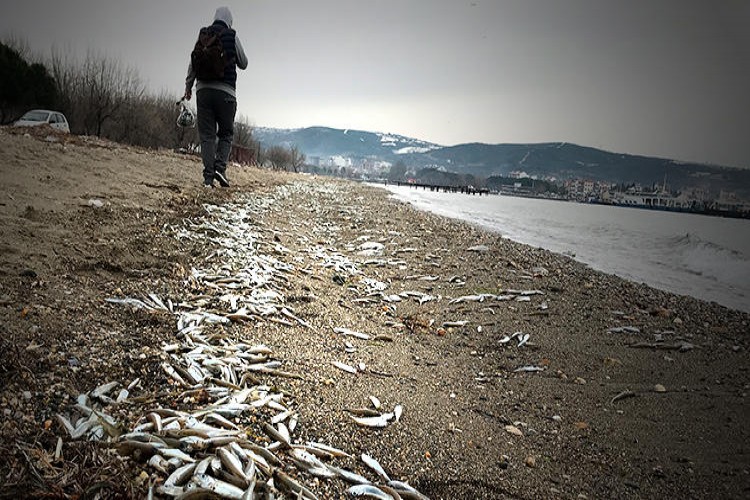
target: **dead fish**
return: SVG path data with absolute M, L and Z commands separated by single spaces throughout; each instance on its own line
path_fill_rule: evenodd
M 390 421 L 393 417 L 393 413 L 387 413 L 376 416 L 370 417 L 359 417 L 352 415 L 349 416 L 353 421 L 359 425 L 367 427 L 374 427 L 379 428 L 386 427 Z
M 380 477 L 386 482 L 390 481 L 390 478 L 376 459 L 362 452 L 361 456 L 361 460 L 369 467 Z
M 465 320 L 462 320 L 458 321 L 447 321 L 442 324 L 443 327 L 459 327 L 466 326 L 469 322 Z
M 357 369 L 349 365 L 337 361 L 333 361 L 332 364 L 336 367 L 342 370 L 350 373 L 355 374 L 357 373 Z
M 204 416 L 204 422 L 209 421 L 217 424 L 225 428 L 235 430 L 239 430 L 236 424 L 232 422 L 224 417 L 216 413 L 210 413 Z
M 376 397 L 371 395 L 369 398 L 373 405 L 373 406 L 376 410 L 380 408 L 381 404 L 379 399 Z
M 116 403 L 120 403 L 126 400 L 130 392 L 126 389 L 122 389 L 115 400 Z
M 523 372 L 539 372 L 544 371 L 544 369 L 546 368 L 537 366 L 530 365 L 528 366 L 524 366 L 517 368 L 513 371 L 514 373 Z
M 458 297 L 453 299 L 449 301 L 449 304 L 454 304 L 464 302 L 482 302 L 489 298 L 493 298 L 496 296 L 493 294 L 477 294 L 475 295 L 467 295 Z
M 375 500 L 395 500 L 395 498 L 374 485 L 368 484 L 360 484 L 349 487 L 346 492 L 351 496 L 356 497 L 367 498 Z
M 115 381 L 114 381 L 99 386 L 93 390 L 90 394 L 92 398 L 99 398 L 105 395 L 120 383 Z
M 370 340 L 370 335 L 363 333 L 351 330 L 347 328 L 339 327 L 335 327 L 333 332 L 348 336 L 352 336 L 364 340 Z
M 185 462 L 195 462 L 195 459 L 178 449 L 172 448 L 159 448 L 159 453 L 166 457 L 173 458 L 177 458 Z
M 624 390 L 616 395 L 611 399 L 610 403 L 613 403 L 620 400 L 631 397 L 635 397 L 637 395 L 632 391 L 628 390 Z
M 210 491 L 223 498 L 241 500 L 243 497 L 244 491 L 238 487 L 224 481 L 219 480 L 205 474 L 195 474 L 192 480 L 199 486 Z
M 276 425 L 278 432 L 284 437 L 286 442 L 291 444 L 291 438 L 289 430 L 283 422 L 280 422 L 276 424 Z
M 291 459 L 298 467 L 314 476 L 328 479 L 336 477 L 336 473 L 328 468 L 325 464 L 312 454 L 303 449 L 293 449 L 291 453 Z
M 294 494 L 297 499 L 317 500 L 317 498 L 313 492 L 301 485 L 281 470 L 277 468 L 273 472 L 273 477 L 278 483 L 278 487 L 283 491 L 290 492 Z
M 159 434 L 162 430 L 162 420 L 160 415 L 154 412 L 150 412 L 146 417 L 153 426 L 153 429 Z
M 322 443 L 314 442 L 309 442 L 305 445 L 309 448 L 314 448 L 322 450 L 334 456 L 339 457 L 351 457 L 351 455 L 339 449 Z
M 425 303 L 430 301 L 435 300 L 435 297 L 431 295 L 424 295 L 418 298 L 418 303 L 421 305 Z
M 278 414 L 273 417 L 272 416 L 271 422 L 272 424 L 276 424 L 284 421 L 291 416 L 294 412 L 293 410 L 287 410 L 283 412 Z
M 275 428 L 271 425 L 267 423 L 263 423 L 263 429 L 266 434 L 274 440 L 278 442 L 287 447 L 291 446 L 288 438 L 281 433 Z
M 332 471 L 339 477 L 344 480 L 352 484 L 371 484 L 371 481 L 364 477 L 356 473 L 327 464 L 327 467 Z
M 247 482 L 241 462 L 235 453 L 225 448 L 218 448 L 217 452 L 222 464 L 226 467 L 228 471 L 244 481 Z
M 427 496 L 423 494 L 407 483 L 400 481 L 392 480 L 387 483 L 387 485 L 395 490 L 402 495 L 406 493 L 404 496 L 410 499 L 421 500 L 430 500 Z
M 403 406 L 399 404 L 397 404 L 394 408 L 393 415 L 394 413 L 394 421 L 398 423 L 403 412 Z
M 376 417 L 381 415 L 380 412 L 373 409 L 367 408 L 352 408 L 345 410 L 350 413 L 357 416 L 364 417 Z
M 174 380 L 181 385 L 189 387 L 189 385 L 177 372 L 172 366 L 165 362 L 161 365 L 166 374 Z
M 181 486 L 185 484 L 192 476 L 196 468 L 196 463 L 189 463 L 178 468 L 168 477 L 164 483 L 164 486 L 168 487 L 171 486 Z
M 637 327 L 629 326 L 623 326 L 621 327 L 613 327 L 608 329 L 607 332 L 610 333 L 633 333 L 635 334 L 640 333 L 641 330 Z
M 527 343 L 530 337 L 530 334 L 526 333 L 528 334 L 523 334 L 523 335 L 519 337 L 518 347 L 520 347 Z

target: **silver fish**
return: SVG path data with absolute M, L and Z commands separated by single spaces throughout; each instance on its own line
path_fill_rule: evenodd
M 223 465 L 233 474 L 247 483 L 247 480 L 242 465 L 238 457 L 231 451 L 226 448 L 217 448 L 217 453 Z
M 349 415 L 351 419 L 359 425 L 367 427 L 386 427 L 393 416 L 392 412 L 371 417 L 358 417 L 353 415 Z
M 306 446 L 312 448 L 316 448 L 324 451 L 329 453 L 334 456 L 339 457 L 351 457 L 351 455 L 339 449 L 322 443 L 314 442 L 308 442 Z
M 91 392 L 91 397 L 98 398 L 106 394 L 119 384 L 116 380 L 99 386 Z
M 465 320 L 461 320 L 457 321 L 447 321 L 442 324 L 443 327 L 459 327 L 466 326 L 469 322 Z
M 530 337 L 530 334 L 526 333 L 527 334 L 524 334 L 520 337 L 519 338 L 518 346 L 516 347 L 520 347 L 527 343 Z
M 339 477 L 344 480 L 352 484 L 371 484 L 371 482 L 366 478 L 356 473 L 327 464 L 327 467 Z
M 389 495 L 379 488 L 370 484 L 358 484 L 347 489 L 347 493 L 351 496 L 356 497 L 362 497 L 377 500 L 395 500 L 393 496 Z
M 269 437 L 287 447 L 292 446 L 286 436 L 281 433 L 271 425 L 267 423 L 263 423 L 263 429 Z
M 390 481 L 390 478 L 376 459 L 362 452 L 361 456 L 361 460 L 369 467 L 380 477 L 386 482 Z
M 333 332 L 348 336 L 352 336 L 364 340 L 370 340 L 370 335 L 363 333 L 351 330 L 347 328 L 339 327 L 335 327 Z
M 381 405 L 380 401 L 377 397 L 370 395 L 369 398 L 373 405 L 373 406 L 376 410 L 379 409 Z
M 244 490 L 224 481 L 219 480 L 205 474 L 197 474 L 193 476 L 193 481 L 200 487 L 211 491 L 221 497 L 231 499 L 242 500 Z
M 400 481 L 392 480 L 387 483 L 387 485 L 395 490 L 399 493 L 402 494 L 406 493 L 410 499 L 421 500 L 429 500 L 429 497 L 423 494 L 407 483 Z
M 523 372 L 539 372 L 544 371 L 544 369 L 546 368 L 537 366 L 530 365 L 528 366 L 522 366 L 513 370 L 514 373 Z
M 186 483 L 193 474 L 196 468 L 196 463 L 189 463 L 178 468 L 168 477 L 164 483 L 164 486 L 181 486 Z
M 394 418 L 395 422 L 399 422 L 401 416 L 403 412 L 403 406 L 399 404 L 397 404 L 394 408 L 393 415 L 394 413 Z
M 336 367 L 342 370 L 350 373 L 354 374 L 358 373 L 356 368 L 341 362 L 337 361 L 333 361 L 332 364 Z

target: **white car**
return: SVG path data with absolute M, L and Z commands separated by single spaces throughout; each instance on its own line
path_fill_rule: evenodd
M 14 126 L 38 126 L 43 124 L 47 124 L 56 129 L 63 132 L 69 133 L 70 131 L 68 122 L 66 118 L 62 113 L 55 111 L 37 109 L 29 111 L 22 116 L 19 120 L 14 123 Z

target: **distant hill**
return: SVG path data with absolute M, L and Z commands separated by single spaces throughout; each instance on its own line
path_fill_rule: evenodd
M 323 158 L 339 156 L 357 159 L 380 159 L 386 161 L 394 160 L 400 155 L 411 153 L 419 153 L 443 147 L 436 144 L 393 134 L 377 133 L 354 130 L 346 130 L 323 127 L 311 127 L 299 129 L 287 129 L 257 128 L 252 131 L 255 139 L 261 142 L 261 147 L 267 147 L 273 145 L 295 145 L 309 157 L 313 156 Z
M 299 129 L 280 129 L 258 128 L 252 132 L 265 148 L 274 144 L 295 145 L 310 158 L 346 157 L 352 159 L 355 164 L 359 160 L 378 160 L 392 163 L 403 161 L 411 170 L 432 167 L 461 174 L 470 174 L 480 177 L 505 176 L 514 171 L 522 171 L 531 176 L 562 179 L 581 178 L 620 183 L 638 183 L 649 186 L 667 181 L 668 187 L 675 189 L 699 187 L 716 194 L 720 190 L 734 191 L 741 196 L 750 199 L 750 170 L 696 163 L 682 162 L 661 158 L 615 153 L 570 143 L 499 144 L 468 143 L 448 147 L 398 135 L 321 127 L 311 127 Z

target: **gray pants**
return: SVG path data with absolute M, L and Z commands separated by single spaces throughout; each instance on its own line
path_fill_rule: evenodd
M 215 89 L 208 88 L 197 91 L 197 123 L 201 146 L 201 155 L 204 168 L 203 173 L 205 183 L 213 183 L 215 172 L 225 175 L 227 162 L 230 154 L 233 136 L 233 128 L 236 111 L 236 99 L 225 92 Z

